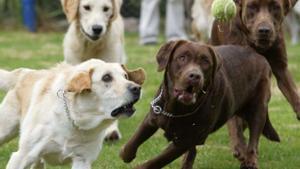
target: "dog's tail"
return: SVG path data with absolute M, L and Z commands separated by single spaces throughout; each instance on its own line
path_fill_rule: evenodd
M 22 74 L 24 74 L 25 69 L 20 68 L 22 69 L 17 69 L 13 71 L 8 71 L 1 69 L 0 70 L 0 90 L 2 90 L 7 91 L 15 86 L 19 78 Z
M 266 122 L 263 130 L 263 135 L 268 139 L 275 142 L 280 142 L 280 138 L 277 132 L 272 125 L 270 119 L 269 120 L 269 115 L 267 114 Z

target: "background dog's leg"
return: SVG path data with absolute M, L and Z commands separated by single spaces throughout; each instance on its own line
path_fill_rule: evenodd
M 263 131 L 266 121 L 266 119 L 268 111 L 268 103 L 270 99 L 271 95 L 270 87 L 270 80 L 266 79 L 262 79 L 257 89 L 257 93 L 255 94 L 255 98 L 253 98 L 253 101 L 247 105 L 246 109 L 243 110 L 247 111 L 245 113 L 246 119 L 249 125 L 249 142 L 246 154 L 246 158 L 241 164 L 241 169 L 258 169 L 258 156 L 258 147 L 259 139 Z
M 184 157 L 183 162 L 182 169 L 192 169 L 193 167 L 194 162 L 197 152 L 196 147 L 192 147 L 191 149 L 187 151 Z
M 289 71 L 288 68 L 287 64 L 288 64 L 287 58 L 287 54 L 284 41 L 282 40 L 281 39 L 282 43 L 278 43 L 278 46 L 273 50 L 269 52 L 268 51 L 267 57 L 266 57 L 271 66 L 273 72 L 276 78 L 278 85 L 279 88 L 284 95 L 288 101 L 292 106 L 294 110 L 297 114 L 298 119 L 300 120 L 300 98 L 297 92 L 297 88 Z
M 173 161 L 174 160 L 186 152 L 189 148 L 190 147 L 177 146 L 173 144 L 175 143 L 171 143 L 162 153 L 153 159 L 148 161 L 145 163 L 137 167 L 136 169 L 160 169 L 162 168 Z
M 45 169 L 45 164 L 43 160 L 41 159 L 37 161 L 30 169 Z
M 156 126 L 150 125 L 150 119 L 148 114 L 147 116 L 139 127 L 137 131 L 135 133 L 127 143 L 122 149 L 120 153 L 120 155 L 124 162 L 130 162 L 136 157 L 136 153 L 138 148 L 142 143 L 153 135 L 158 129 L 158 127 Z
M 19 125 L 21 117 L 20 106 L 18 99 L 15 92 L 13 91 L 9 91 L 5 97 L 3 101 L 0 106 L 0 145 L 1 145 L 9 141 L 13 138 L 18 134 Z
M 105 140 L 108 141 L 114 141 L 118 140 L 122 138 L 122 136 L 119 130 L 118 125 L 118 120 L 115 121 L 111 124 L 113 125 L 111 125 L 106 129 L 105 134 Z
M 231 145 L 234 157 L 238 159 L 239 161 L 243 161 L 245 158 L 247 147 L 247 143 L 245 142 L 245 138 L 243 133 L 244 131 L 245 126 L 244 122 L 242 118 L 238 116 L 233 116 L 227 123 L 227 124 L 230 140 Z

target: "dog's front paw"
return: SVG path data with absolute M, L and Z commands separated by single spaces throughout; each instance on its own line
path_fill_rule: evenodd
M 126 163 L 130 163 L 136 156 L 136 149 L 129 148 L 129 147 L 125 145 L 121 150 L 120 152 L 120 156 L 122 160 Z
M 242 163 L 240 167 L 240 169 L 258 169 L 257 165 L 254 163 Z
M 241 161 L 240 169 L 258 169 L 257 156 L 255 151 L 251 151 L 247 153 L 247 157 L 242 163 Z
M 115 130 L 113 131 L 112 132 L 107 134 L 105 138 L 105 141 L 117 141 L 121 139 L 121 135 L 119 131 Z
M 296 105 L 295 103 L 293 107 L 295 114 L 296 112 L 297 118 L 300 122 L 300 101 L 298 101 L 297 103 L 296 101 Z
M 246 158 L 246 154 L 245 149 L 246 151 L 246 146 L 241 144 L 239 144 L 235 146 L 233 150 L 233 156 L 239 160 L 240 161 L 244 161 Z

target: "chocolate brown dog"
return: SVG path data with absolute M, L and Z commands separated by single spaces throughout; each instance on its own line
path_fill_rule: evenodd
M 204 144 L 207 137 L 226 123 L 228 119 L 234 115 L 238 115 L 248 122 L 250 131 L 249 145 L 246 149 L 244 158 L 241 162 L 241 168 L 246 169 L 254 169 L 258 168 L 257 161 L 257 151 L 259 138 L 262 133 L 271 140 L 275 141 L 279 140 L 277 133 L 271 125 L 268 116 L 268 102 L 270 98 L 270 82 L 271 70 L 269 65 L 266 60 L 252 49 L 239 46 L 231 46 L 213 47 L 186 41 L 173 41 L 162 46 L 157 55 L 157 61 L 159 66 L 158 70 L 161 71 L 165 70 L 164 79 L 159 89 L 155 98 L 151 104 L 150 111 L 142 123 L 138 130 L 126 145 L 122 149 L 120 155 L 125 162 L 130 162 L 135 158 L 138 147 L 158 130 L 158 128 L 162 128 L 165 132 L 165 137 L 171 142 L 165 151 L 156 157 L 137 167 L 139 169 L 160 169 L 186 152 L 182 169 L 191 169 L 196 155 L 196 146 Z
M 284 38 L 282 27 L 282 23 L 286 15 L 298 0 L 235 0 L 238 7 L 238 13 L 232 23 L 223 25 L 215 21 L 212 32 L 212 44 L 216 45 L 233 44 L 250 46 L 267 59 L 277 80 L 279 88 L 292 106 L 299 119 L 300 117 L 300 98 L 297 93 L 297 89 L 287 68 L 288 61 L 287 60 L 287 55 Z
M 282 27 L 282 23 L 286 15 L 298 0 L 235 0 L 238 10 L 237 15 L 230 24 L 219 23 L 215 21 L 212 32 L 212 44 L 214 45 L 235 44 L 252 47 L 257 52 L 265 57 L 271 66 L 272 71 L 276 78 L 279 88 L 293 108 L 297 115 L 298 119 L 300 119 L 300 98 L 297 92 L 296 86 L 288 69 L 288 64 L 287 55 L 284 38 Z M 228 122 L 229 132 L 235 157 L 242 160 L 244 155 L 243 149 L 245 149 L 246 145 L 243 134 L 243 129 L 245 125 L 241 119 L 237 117 L 235 117 Z

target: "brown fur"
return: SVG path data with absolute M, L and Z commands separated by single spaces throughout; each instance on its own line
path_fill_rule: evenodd
M 144 70 L 140 68 L 134 70 L 130 70 L 124 65 L 122 65 L 122 67 L 126 72 L 128 76 L 128 78 L 129 80 L 134 82 L 140 85 L 142 85 L 144 82 L 146 78 L 146 74 Z
M 298 0 L 235 0 L 238 7 L 238 12 L 236 17 L 228 24 L 219 23 L 215 21 L 212 33 L 212 45 L 233 44 L 237 44 L 252 47 L 257 52 L 265 57 L 269 63 L 275 76 L 280 89 L 288 101 L 292 106 L 297 115 L 300 119 L 300 98 L 297 92 L 296 86 L 288 69 L 288 63 L 282 25 L 284 18 L 297 1 Z M 245 146 L 243 131 L 246 126 L 242 119 L 235 117 L 228 124 L 234 156 L 241 160 L 244 154 L 242 150 Z
M 91 90 L 92 83 L 91 78 L 93 71 L 93 69 L 92 69 L 87 72 L 82 72 L 77 74 L 73 77 L 72 78 L 68 83 L 66 89 L 69 92 L 82 93 L 80 92 Z
M 72 22 L 74 20 L 78 17 L 78 9 L 80 0 L 61 0 L 62 6 L 67 18 L 68 22 Z
M 161 113 L 156 114 L 151 106 L 150 111 L 136 132 L 123 148 L 120 155 L 125 162 L 130 162 L 135 158 L 138 147 L 160 128 L 165 131 L 165 136 L 171 144 L 158 156 L 137 167 L 139 169 L 157 169 L 162 168 L 186 152 L 182 168 L 187 169 L 191 169 L 195 160 L 196 152 L 196 146 L 204 144 L 207 137 L 212 133 L 220 128 L 229 119 L 234 115 L 238 115 L 248 122 L 250 126 L 250 132 L 249 145 L 243 148 L 244 158 L 241 162 L 241 168 L 254 169 L 258 168 L 257 161 L 258 144 L 260 136 L 266 126 L 270 127 L 269 134 L 270 138 L 274 138 L 278 137 L 277 133 L 269 123 L 267 115 L 268 110 L 267 107 L 270 96 L 270 80 L 271 70 L 266 60 L 250 48 L 246 48 L 239 46 L 231 46 L 213 47 L 185 41 L 168 42 L 158 51 L 157 60 L 159 66 L 159 70 L 165 70 L 163 81 L 157 93 L 156 97 L 163 91 L 155 106 L 159 106 L 166 112 L 170 113 L 173 116 L 167 116 Z M 177 89 L 182 89 L 186 92 L 189 92 L 190 85 L 194 88 L 192 94 L 196 99 L 181 100 L 176 94 Z M 192 78 L 199 74 L 198 78 Z

